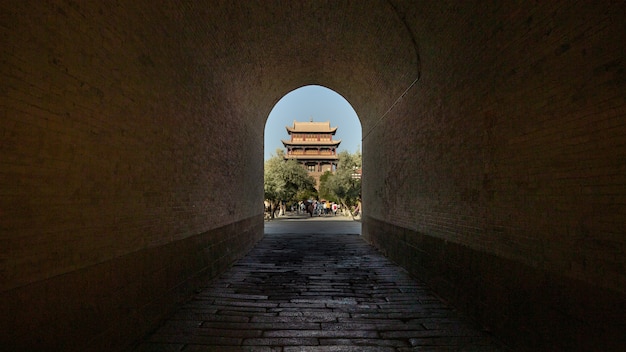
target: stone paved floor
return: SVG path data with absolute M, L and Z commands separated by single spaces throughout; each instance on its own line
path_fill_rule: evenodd
M 382 351 L 498 351 L 505 350 L 486 333 L 462 318 L 452 309 L 444 304 L 423 285 L 409 277 L 406 272 L 389 261 L 355 234 L 350 234 L 350 224 L 337 223 L 337 233 L 321 233 L 327 228 L 333 228 L 333 223 L 317 219 L 295 219 L 290 223 L 284 222 L 268 229 L 264 238 L 249 254 L 233 266 L 231 270 L 209 284 L 195 298 L 184 305 L 156 331 L 137 347 L 136 351 L 283 351 Z

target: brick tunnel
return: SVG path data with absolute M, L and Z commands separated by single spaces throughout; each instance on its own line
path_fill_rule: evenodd
M 363 140 L 363 238 L 435 290 L 439 295 L 516 348 L 539 350 L 616 350 L 623 346 L 626 322 L 626 4 L 619 1 L 558 1 L 536 2 L 375 0 L 363 2 L 333 1 L 225 1 L 157 2 L 144 0 L 108 2 L 7 0 L 0 3 L 0 186 L 1 285 L 0 290 L 0 345 L 12 351 L 75 350 L 124 350 L 189 297 L 199 282 L 215 277 L 248 252 L 263 235 L 263 131 L 268 114 L 278 100 L 293 89 L 310 84 L 324 85 L 345 96 L 361 119 Z

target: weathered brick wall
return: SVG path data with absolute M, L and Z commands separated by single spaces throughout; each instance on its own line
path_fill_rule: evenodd
M 285 94 L 304 84 L 323 83 L 347 95 L 374 117 L 413 79 L 416 63 L 414 46 L 404 45 L 409 35 L 386 1 L 375 2 L 377 10 L 345 2 L 293 2 L 285 3 L 212 1 L 176 2 L 126 1 L 119 2 L 23 1 L 4 1 L 0 6 L 1 63 L 0 140 L 0 218 L 3 242 L 0 310 L 6 313 L 0 321 L 0 344 L 26 350 L 54 346 L 64 350 L 115 349 L 135 339 L 189 291 L 195 274 L 214 275 L 248 249 L 262 233 L 262 129 L 273 104 Z M 367 23 L 378 23 L 379 28 L 367 29 Z
M 370 216 L 489 252 L 625 292 L 626 278 L 622 269 L 624 262 L 625 189 L 624 139 L 626 135 L 624 85 L 624 5 L 551 3 L 536 8 L 506 7 L 443 6 L 443 18 L 415 18 L 422 55 L 423 76 L 420 81 L 363 143 L 368 155 L 367 205 Z M 412 135 L 407 138 L 395 138 L 408 132 Z
M 250 247 L 261 234 L 262 131 L 268 112 L 281 96 L 304 84 L 323 84 L 347 97 L 363 121 L 365 236 L 414 273 L 420 274 L 486 323 L 503 317 L 514 331 L 518 304 L 539 310 L 557 302 L 559 313 L 593 326 L 594 305 L 581 296 L 619 297 L 626 291 L 624 268 L 625 171 L 624 166 L 624 5 L 618 2 L 556 1 L 537 3 L 415 1 L 327 2 L 206 1 L 178 2 L 125 1 L 114 3 L 13 0 L 0 3 L 0 235 L 2 239 L 0 294 L 0 344 L 21 347 L 57 346 L 66 350 L 79 350 L 88 345 L 112 350 L 132 340 L 187 293 L 196 272 L 213 276 Z M 550 317 L 537 313 L 521 331 L 560 336 L 561 331 L 537 331 L 536 323 Z M 549 289 L 549 299 L 537 303 L 524 295 Z M 512 268 L 517 280 L 505 280 L 503 268 Z M 496 301 L 503 310 L 487 314 Z
M 420 49 L 422 78 L 364 141 L 364 208 L 372 223 L 385 222 L 393 233 L 375 232 L 386 227 L 374 226 L 368 237 L 392 257 L 421 274 L 431 269 L 430 278 L 444 294 L 458 303 L 471 296 L 475 308 L 517 295 L 522 298 L 530 286 L 562 302 L 570 291 L 579 296 L 571 299 L 569 305 L 574 307 L 582 296 L 574 287 L 595 287 L 599 297 L 603 292 L 626 293 L 625 251 L 626 207 L 626 135 L 625 8 L 623 3 L 553 1 L 537 4 L 464 2 L 416 4 L 410 2 L 398 6 L 415 32 Z M 529 272 L 512 281 L 489 282 L 502 258 L 516 268 L 521 264 Z M 485 258 L 494 256 L 491 269 L 467 253 L 485 253 Z M 548 276 L 579 283 L 550 287 Z M 604 314 L 588 304 L 585 319 Z M 439 240 L 439 244 L 427 246 L 417 235 Z M 626 317 L 624 302 L 615 309 Z M 438 248 L 442 253 L 429 253 L 426 249 Z M 471 268 L 464 276 L 458 268 Z M 573 322 L 577 313 L 568 312 Z M 536 269 L 541 275 L 528 274 Z M 500 296 L 491 294 L 499 289 Z
M 262 150 L 249 145 L 262 145 L 262 122 L 255 124 L 242 118 L 238 102 L 224 99 L 222 86 L 228 85 L 203 62 L 211 51 L 208 45 L 194 45 L 193 33 L 202 32 L 204 23 L 190 22 L 181 30 L 180 23 L 190 9 L 174 3 L 155 6 L 153 2 L 82 2 L 4 1 L 0 7 L 1 64 L 0 69 L 0 229 L 2 237 L 0 295 L 1 321 L 0 345 L 17 350 L 82 350 L 87 343 L 100 339 L 108 344 L 129 342 L 120 337 L 140 333 L 185 294 L 180 285 L 200 273 L 214 275 L 244 253 L 262 234 L 262 178 L 249 176 L 262 174 Z

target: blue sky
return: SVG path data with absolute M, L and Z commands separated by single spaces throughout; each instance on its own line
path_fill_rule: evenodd
M 313 121 L 321 122 L 330 121 L 331 127 L 339 127 L 334 138 L 343 140 L 339 146 L 339 151 L 346 150 L 352 153 L 361 149 L 361 143 L 362 133 L 361 124 L 356 113 L 348 101 L 335 91 L 321 86 L 310 85 L 299 88 L 292 91 L 279 100 L 270 113 L 266 122 L 264 138 L 264 159 L 268 160 L 277 148 L 285 149 L 280 139 L 289 139 L 285 127 L 293 125 L 293 120 L 308 121 L 313 117 Z

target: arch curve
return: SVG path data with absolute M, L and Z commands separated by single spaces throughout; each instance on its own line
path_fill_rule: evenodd
M 321 85 L 344 94 L 362 120 L 364 129 L 384 113 L 419 74 L 419 60 L 415 39 L 396 9 L 386 0 L 379 0 L 367 7 L 359 2 L 294 2 L 282 7 L 273 7 L 271 11 L 265 11 L 263 3 L 245 2 L 236 7 L 220 9 L 226 13 L 212 14 L 220 32 L 236 33 L 236 41 L 219 38 L 206 43 L 207 55 L 218 56 L 218 61 L 225 64 L 220 71 L 211 73 L 222 76 L 219 80 L 225 90 L 246 92 L 241 98 L 261 110 L 258 117 L 266 116 L 277 101 L 294 88 L 306 85 Z M 236 87 L 231 77 L 239 77 Z M 244 30 L 239 23 L 247 23 Z M 372 5 L 378 11 L 371 11 Z

